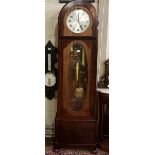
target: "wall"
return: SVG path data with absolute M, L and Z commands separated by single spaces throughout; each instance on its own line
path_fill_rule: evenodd
M 58 16 L 61 9 L 65 4 L 63 3 L 59 3 L 59 0 L 45 0 L 45 45 L 49 39 L 50 40 L 51 40 L 54 46 L 57 47 L 58 45 L 58 30 L 57 32 L 58 27 L 57 22 L 58 24 Z M 54 121 L 56 113 L 57 103 L 57 99 L 55 98 L 51 100 L 48 100 L 46 97 L 45 100 L 45 124 L 46 128 L 53 128 L 54 126 Z M 96 0 L 95 3 L 92 3 L 98 11 L 98 0 Z
M 108 43 L 109 45 L 108 34 L 108 24 L 109 8 L 109 0 L 101 0 L 99 1 L 98 14 L 99 21 L 98 32 L 99 30 L 98 37 L 98 53 L 97 74 L 97 82 L 99 81 L 100 77 L 102 77 L 104 73 L 105 69 L 105 64 L 104 66 L 105 60 L 109 58 L 109 48 L 107 47 L 109 47 Z

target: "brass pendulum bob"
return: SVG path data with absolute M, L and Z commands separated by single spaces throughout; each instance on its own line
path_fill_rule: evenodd
M 77 88 L 75 90 L 75 97 L 80 98 L 84 97 L 84 90 L 81 86 L 80 88 L 79 75 L 79 64 L 77 61 L 76 66 L 76 74 Z

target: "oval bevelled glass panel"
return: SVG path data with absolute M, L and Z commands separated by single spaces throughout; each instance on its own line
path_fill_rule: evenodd
M 84 46 L 80 43 L 75 43 L 71 45 L 69 49 L 70 49 L 68 67 L 68 77 L 69 81 L 68 81 L 70 86 L 69 89 L 69 104 L 71 108 L 72 111 L 78 111 L 82 110 L 83 106 L 84 106 L 86 94 L 87 92 L 88 74 L 88 67 L 87 63 L 86 52 Z

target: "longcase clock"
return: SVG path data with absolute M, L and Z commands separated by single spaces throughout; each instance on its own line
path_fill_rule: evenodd
M 84 1 L 74 1 L 65 5 L 60 12 L 58 20 L 58 35 L 59 33 L 58 42 L 58 52 L 59 56 L 58 61 L 58 100 L 57 112 L 56 121 L 56 137 L 55 146 L 56 148 L 67 147 L 84 147 L 95 148 L 97 143 L 97 113 L 96 90 L 96 74 L 97 52 L 97 26 L 98 24 L 97 19 L 96 10 L 92 4 Z

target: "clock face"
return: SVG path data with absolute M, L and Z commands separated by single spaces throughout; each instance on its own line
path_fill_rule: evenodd
M 46 73 L 45 78 L 45 85 L 49 87 L 53 87 L 51 86 L 55 85 L 56 81 L 56 78 L 54 74 L 52 73 Z
M 68 14 L 66 22 L 67 26 L 69 30 L 75 33 L 81 33 L 85 31 L 86 31 L 90 24 L 90 19 L 89 15 L 85 10 L 81 9 L 76 9 L 74 10 Z

